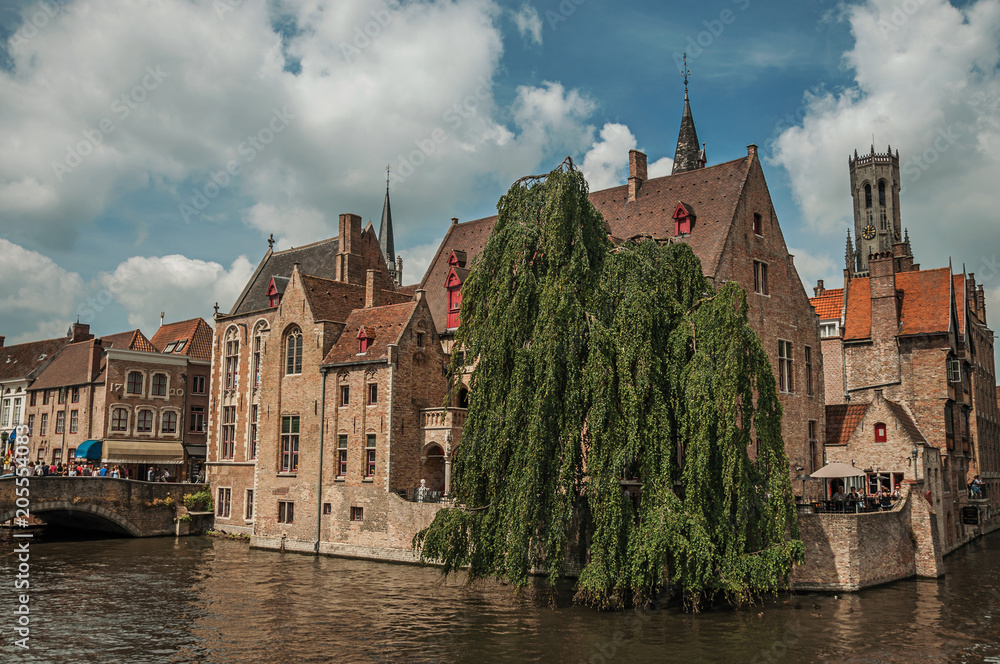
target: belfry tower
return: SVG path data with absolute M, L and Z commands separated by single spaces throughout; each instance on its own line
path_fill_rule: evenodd
M 876 153 L 873 145 L 869 154 L 861 155 L 855 150 L 854 156 L 849 158 L 850 183 L 854 206 L 854 226 L 855 248 L 853 265 L 847 264 L 848 271 L 862 275 L 868 272 L 868 257 L 874 253 L 891 251 L 894 244 L 902 241 L 901 223 L 899 203 L 900 175 L 898 150 L 894 155 L 890 145 L 886 153 Z

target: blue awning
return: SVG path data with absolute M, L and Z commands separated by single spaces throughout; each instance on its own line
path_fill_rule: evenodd
M 102 452 L 102 441 L 98 440 L 87 440 L 77 447 L 75 455 L 76 459 L 100 460 Z

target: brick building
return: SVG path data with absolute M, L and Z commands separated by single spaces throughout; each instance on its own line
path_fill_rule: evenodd
M 9 439 L 17 426 L 27 423 L 28 389 L 53 359 L 67 344 L 90 339 L 89 326 L 77 324 L 70 327 L 65 337 L 4 346 L 4 337 L 0 335 L 0 393 L 2 400 L 0 407 L 0 434 L 5 442 Z M 0 444 L 0 449 L 5 461 L 8 448 Z
M 154 338 L 167 339 L 163 347 L 158 347 L 138 330 L 93 339 L 87 326 L 80 326 L 73 338 L 86 337 L 90 339 L 66 344 L 29 387 L 27 412 L 32 460 L 55 464 L 68 462 L 86 441 L 97 441 L 101 446 L 88 445 L 94 461 L 129 467 L 132 478 L 143 479 L 150 464 L 166 468 L 173 480 L 187 479 L 201 464 L 185 452 L 185 443 L 204 446 L 204 431 L 189 429 L 202 421 L 188 416 L 207 406 L 208 380 L 210 365 L 211 330 L 202 318 L 162 327 Z
M 940 489 L 933 501 L 946 553 L 980 532 L 980 526 L 962 526 L 962 509 L 970 505 L 967 484 L 977 474 L 987 482 L 984 500 L 975 500 L 986 519 L 1000 507 L 1000 444 L 992 330 L 987 327 L 983 288 L 971 274 L 954 274 L 951 267 L 923 270 L 914 262 L 908 237 L 902 232 L 899 205 L 899 152 L 876 153 L 873 146 L 870 154 L 849 159 L 855 222 L 855 243 L 848 236 L 844 289 L 826 290 L 820 281 L 812 301 L 823 323 L 832 323 L 824 334 L 822 350 L 826 369 L 827 434 L 824 447 L 827 459 L 851 462 L 868 473 L 867 485 L 874 488 L 922 478 L 914 475 L 928 446 L 940 454 Z M 883 401 L 894 415 L 856 418 L 848 413 L 868 413 Z M 892 441 L 906 431 L 905 442 Z M 912 443 L 910 454 L 903 449 Z
M 774 368 L 784 412 L 783 436 L 793 478 L 804 472 L 810 473 L 822 466 L 822 442 L 824 438 L 824 373 L 817 316 L 810 304 L 784 240 L 754 144 L 747 147 L 747 157 L 707 167 L 704 147 L 699 145 L 686 89 L 685 104 L 672 175 L 649 179 L 646 154 L 630 150 L 628 184 L 590 193 L 590 200 L 602 214 L 612 239 L 642 236 L 669 238 L 689 244 L 701 261 L 703 272 L 717 286 L 735 280 L 748 292 L 750 325 L 757 331 Z M 450 353 L 459 319 L 460 288 L 473 258 L 484 248 L 496 220 L 495 216 L 462 223 L 454 219 L 419 286 L 424 291 L 446 351 Z M 794 491 L 803 492 L 801 483 L 793 483 Z M 816 492 L 816 485 L 808 485 L 804 490 Z

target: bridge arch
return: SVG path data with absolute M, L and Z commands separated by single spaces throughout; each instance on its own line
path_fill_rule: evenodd
M 108 530 L 137 537 L 141 537 L 145 534 L 131 522 L 112 511 L 94 504 L 84 502 L 75 504 L 70 501 L 49 501 L 30 504 L 30 514 L 46 521 L 50 520 L 61 525 L 71 525 L 81 518 L 86 523 L 102 525 L 106 528 L 91 528 L 101 530 Z M 0 523 L 4 523 L 16 517 L 16 508 L 0 512 Z

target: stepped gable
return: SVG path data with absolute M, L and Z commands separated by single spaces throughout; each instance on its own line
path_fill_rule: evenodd
M 37 378 L 56 355 L 68 345 L 69 337 L 60 338 L 36 341 L 8 346 L 0 347 L 0 381 Z
M 847 445 L 851 437 L 871 404 L 840 404 L 826 406 L 826 445 Z
M 703 272 L 710 278 L 714 276 L 732 224 L 743 187 L 749 175 L 751 160 L 748 156 L 712 166 L 644 181 L 634 201 L 629 201 L 629 185 L 624 185 L 590 193 L 590 200 L 603 216 L 609 234 L 615 241 L 640 235 L 658 238 L 671 238 L 675 237 L 673 213 L 681 200 L 688 204 L 695 217 L 690 234 L 681 237 L 701 260 Z M 451 225 L 419 286 L 426 291 L 426 298 L 437 328 L 444 331 L 446 324 L 446 292 L 444 286 L 449 269 L 448 259 L 453 250 L 463 251 L 469 258 L 466 268 L 471 267 L 472 259 L 482 251 L 498 218 L 494 216 Z
M 398 344 L 419 302 L 412 301 L 399 304 L 357 309 L 347 317 L 344 330 L 323 361 L 322 366 L 364 362 L 385 361 L 388 355 L 387 347 L 391 344 Z M 358 352 L 358 334 L 363 327 L 371 343 L 364 354 Z
M 186 342 L 178 351 L 175 347 L 170 354 L 189 356 L 194 359 L 211 361 L 211 357 L 213 336 L 212 329 L 205 320 L 199 317 L 194 319 L 161 325 L 150 341 L 157 351 L 163 353 L 168 345 L 184 340 Z
M 810 302 L 816 311 L 818 317 L 822 320 L 839 319 L 841 316 L 843 305 L 843 288 L 839 289 L 832 289 L 824 291 L 821 296 L 810 298 Z
M 229 315 L 240 315 L 270 308 L 267 291 L 272 277 L 289 278 L 295 263 L 300 263 L 300 272 L 322 278 L 336 279 L 336 256 L 338 249 L 338 237 L 331 238 L 300 247 L 279 251 L 268 250 L 258 267 L 230 311 Z

